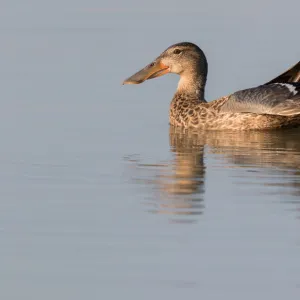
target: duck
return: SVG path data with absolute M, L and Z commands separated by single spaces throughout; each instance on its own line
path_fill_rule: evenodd
M 174 73 L 180 76 L 176 92 L 170 104 L 169 113 L 169 123 L 174 126 L 182 127 L 187 129 L 206 130 L 253 130 L 276 129 L 296 127 L 300 126 L 300 61 L 285 72 L 268 82 L 258 86 L 245 89 L 232 93 L 209 102 L 205 101 L 205 88 L 207 79 L 208 67 L 208 63 L 205 54 L 196 44 L 189 42 L 182 42 L 170 46 L 148 65 L 130 77 L 124 80 L 123 84 L 140 84 L 147 80 L 159 77 L 169 73 Z

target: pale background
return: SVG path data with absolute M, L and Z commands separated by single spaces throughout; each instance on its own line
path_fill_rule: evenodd
M 132 1 L 53 0 L 49 1 L 1 1 L 0 5 L 0 105 L 0 299 L 197 299 L 298 299 L 300 284 L 299 160 L 299 130 L 272 137 L 272 143 L 262 135 L 247 144 L 248 139 L 238 136 L 222 136 L 222 141 L 215 152 L 208 142 L 204 147 L 205 176 L 203 185 L 191 195 L 202 205 L 190 208 L 190 215 L 148 213 L 148 203 L 160 208 L 159 184 L 165 180 L 160 174 L 174 169 L 174 154 L 169 144 L 168 106 L 176 87 L 177 76 L 170 75 L 135 86 L 122 86 L 121 81 L 147 64 L 169 45 L 182 41 L 196 42 L 206 53 L 210 65 L 206 98 L 211 99 L 245 88 L 264 83 L 300 60 L 299 20 L 300 1 Z M 245 142 L 248 147 L 260 148 L 254 154 L 243 148 Z M 185 203 L 183 198 L 179 195 L 179 203 Z M 229 159 L 234 153 L 240 156 Z

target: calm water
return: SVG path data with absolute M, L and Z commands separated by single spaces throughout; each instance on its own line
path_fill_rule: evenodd
M 202 5 L 197 0 L 180 3 L 153 1 L 144 4 L 139 1 L 55 1 L 44 3 L 32 1 L 4 1 L 0 5 L 0 71 L 1 87 L 0 136 L 0 299 L 197 299 L 299 299 L 300 286 L 300 129 L 277 132 L 207 133 L 185 132 L 168 125 L 168 106 L 176 87 L 177 77 L 170 75 L 135 86 L 121 86 L 122 80 L 147 64 L 170 44 L 184 40 L 195 42 L 203 48 L 209 60 L 209 77 L 206 98 L 212 99 L 243 88 L 254 86 L 269 80 L 299 60 L 299 2 L 291 1 L 284 7 L 272 1 L 242 3 L 233 0 L 224 2 L 211 1 Z

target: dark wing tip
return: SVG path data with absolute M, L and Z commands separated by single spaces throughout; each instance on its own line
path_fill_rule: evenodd
M 270 81 L 265 84 L 276 83 L 283 83 L 296 82 L 300 82 L 300 60 L 299 62 L 286 71 Z

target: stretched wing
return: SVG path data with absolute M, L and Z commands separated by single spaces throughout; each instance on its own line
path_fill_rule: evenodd
M 291 83 L 274 83 L 263 85 L 257 87 L 239 91 L 231 95 L 224 105 L 220 109 L 221 112 L 248 112 L 260 114 L 264 114 L 287 115 L 285 116 L 300 114 L 300 82 L 295 82 Z

